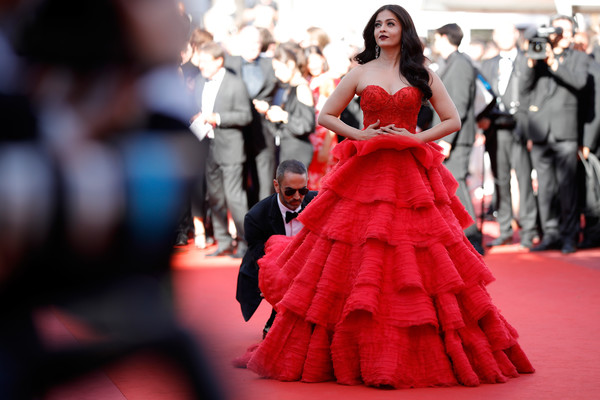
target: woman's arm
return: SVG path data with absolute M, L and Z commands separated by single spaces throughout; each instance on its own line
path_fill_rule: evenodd
M 343 78 L 327 100 L 319 114 L 318 123 L 329 130 L 347 138 L 357 140 L 365 140 L 378 135 L 376 131 L 379 125 L 379 121 L 362 131 L 346 124 L 339 119 L 340 115 L 356 94 L 361 66 L 354 68 Z

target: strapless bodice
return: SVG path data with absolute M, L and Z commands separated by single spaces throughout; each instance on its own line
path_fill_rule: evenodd
M 422 95 L 418 88 L 410 86 L 405 87 L 392 94 L 388 93 L 385 89 L 377 85 L 369 85 L 363 89 L 361 96 L 361 106 L 364 116 L 364 126 L 366 127 L 380 120 L 380 126 L 385 126 L 391 124 L 404 128 L 414 133 L 416 128 L 418 114 L 421 105 Z

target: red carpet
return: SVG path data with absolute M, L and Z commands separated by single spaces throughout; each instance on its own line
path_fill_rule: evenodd
M 507 384 L 483 385 L 475 388 L 457 387 L 391 391 L 358 386 L 349 387 L 331 383 L 308 384 L 297 382 L 280 382 L 259 378 L 248 370 L 231 368 L 231 360 L 244 352 L 248 346 L 260 340 L 262 327 L 270 312 L 269 304 L 263 303 L 251 321 L 244 322 L 234 295 L 239 261 L 227 257 L 207 258 L 203 256 L 211 250 L 198 250 L 191 245 L 176 251 L 173 262 L 178 310 L 182 323 L 192 331 L 209 356 L 231 400 L 244 399 L 348 399 L 476 399 L 499 400 L 540 399 L 591 399 L 600 397 L 600 249 L 585 250 L 566 256 L 557 251 L 530 253 L 515 245 L 492 249 L 484 258 L 498 280 L 488 287 L 496 305 L 521 334 L 520 343 L 536 369 L 536 373 L 511 380 Z M 138 356 L 54 390 L 46 398 L 54 400 L 89 399 L 188 399 L 186 390 L 173 367 L 149 356 Z M 78 330 L 63 318 L 58 318 L 51 312 L 40 317 L 48 337 L 54 340 L 74 340 L 72 332 Z M 495 224 L 487 223 L 483 227 L 488 236 L 497 234 Z

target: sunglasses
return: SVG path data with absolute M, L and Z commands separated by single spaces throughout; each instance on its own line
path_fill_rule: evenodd
M 305 187 L 298 189 L 291 188 L 287 187 L 289 188 L 285 188 L 284 192 L 285 196 L 289 197 L 293 196 L 296 192 L 297 191 L 301 196 L 305 196 L 309 191 L 310 190 L 306 187 Z

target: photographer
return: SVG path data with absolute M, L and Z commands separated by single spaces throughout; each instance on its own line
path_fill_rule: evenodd
M 494 92 L 498 95 L 497 104 L 487 115 L 479 120 L 479 126 L 484 129 L 486 140 L 486 149 L 489 154 L 495 183 L 497 215 L 500 231 L 499 237 L 485 245 L 489 247 L 513 243 L 513 230 L 512 226 L 513 212 L 511 196 L 511 169 L 515 169 L 519 187 L 519 205 L 520 243 L 522 247 L 531 248 L 533 239 L 536 234 L 537 208 L 532 186 L 531 178 L 532 164 L 526 147 L 525 120 L 526 114 L 520 105 L 528 103 L 520 98 L 519 89 L 521 79 L 519 66 L 527 62 L 525 56 L 517 47 L 519 32 L 513 24 L 504 24 L 496 28 L 493 33 L 493 39 L 500 51 L 498 55 L 482 63 L 481 72 L 489 82 Z
M 556 29 L 538 28 L 533 35 L 525 34 L 530 43 L 527 62 L 523 69 L 522 78 L 522 94 L 529 96 L 528 121 L 528 146 L 531 152 L 532 163 L 538 174 L 538 203 L 543 234 L 543 241 L 531 251 L 561 249 L 564 254 L 576 252 L 578 229 L 576 169 L 578 161 L 577 156 L 579 136 L 578 123 L 578 94 L 587 82 L 589 58 L 585 53 L 573 49 L 574 20 L 567 16 L 555 16 L 551 22 L 551 27 Z

